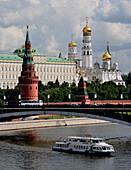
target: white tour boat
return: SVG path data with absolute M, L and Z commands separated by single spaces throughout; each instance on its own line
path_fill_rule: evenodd
M 113 146 L 108 144 L 104 141 L 105 140 L 101 138 L 89 137 L 79 137 L 71 136 L 64 139 L 60 138 L 60 141 L 59 141 L 54 144 L 56 145 L 52 147 L 52 150 L 58 151 L 71 152 L 81 153 L 90 154 L 97 154 L 106 155 L 110 155 L 110 154 L 115 152 Z

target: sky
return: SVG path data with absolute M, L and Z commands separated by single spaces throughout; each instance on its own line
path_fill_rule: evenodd
M 93 62 L 97 61 L 102 65 L 102 57 L 106 51 L 107 42 L 109 42 L 110 52 L 112 56 L 112 63 L 116 61 L 119 65 L 119 68 L 122 72 L 122 74 L 128 74 L 129 71 L 131 71 L 131 0 L 0 0 L 0 53 L 12 53 L 15 49 L 20 48 L 25 42 L 26 30 L 26 26 L 29 25 L 29 32 L 31 43 L 33 48 L 37 48 L 42 54 L 47 55 L 51 55 L 56 56 L 61 51 L 64 58 L 68 56 L 68 45 L 72 39 L 72 33 L 75 44 L 77 44 L 78 58 L 81 58 L 81 51 L 82 45 L 83 31 L 82 31 L 86 24 L 86 17 L 88 17 L 88 24 L 92 30 L 92 38 L 93 58 Z

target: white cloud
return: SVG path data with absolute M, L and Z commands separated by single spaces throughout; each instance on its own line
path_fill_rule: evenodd
M 41 1 L 43 0 L 29 0 L 29 1 L 32 5 L 41 4 Z
M 24 39 L 24 35 L 22 31 L 22 30 L 17 27 L 13 26 L 10 27 L 6 28 L 4 28 L 0 27 L 0 35 L 1 39 L 0 44 L 0 50 L 3 51 L 7 51 L 5 50 L 9 51 L 13 51 L 12 50 L 17 48 L 22 44 Z
M 131 37 L 131 24 L 115 23 L 108 23 L 106 24 L 107 30 L 107 34 L 109 35 L 110 39 L 113 39 L 113 45 L 117 45 L 116 44 L 121 46 L 125 43 L 129 43 L 130 42 L 131 44 L 131 39 L 128 37 Z
M 112 49 L 111 53 L 118 52 L 119 56 L 123 56 L 123 51 L 127 50 L 124 55 L 125 59 L 130 59 L 129 53 L 127 51 L 130 50 L 131 38 L 131 0 L 91 0 L 39 0 L 8 0 L 8 2 L 5 0 L 0 0 L 0 21 L 1 51 L 5 50 L 6 52 L 11 51 L 16 47 L 17 49 L 25 41 L 26 25 L 30 25 L 31 42 L 33 46 L 46 54 L 50 53 L 54 55 L 61 49 L 62 53 L 67 54 L 68 52 L 68 44 L 71 40 L 71 35 L 74 34 L 74 40 L 77 44 L 79 58 L 81 53 L 81 48 L 83 33 L 82 31 L 85 26 L 86 22 L 86 17 L 89 17 L 89 25 L 92 29 L 92 44 L 93 48 L 94 58 L 98 57 L 101 61 L 101 55 L 105 53 L 106 45 L 107 41 L 109 41 Z M 16 29 L 19 34 L 15 33 L 15 35 L 12 30 Z M 6 33 L 10 36 L 12 37 L 7 39 Z M 128 66 L 128 68 L 124 65 L 125 68 L 130 69 Z M 13 41 L 7 40 L 9 39 Z
M 48 25 L 43 25 L 41 26 L 41 30 L 44 34 L 45 33 L 47 32 L 49 28 L 48 29 Z
M 19 12 L 20 11 L 15 11 L 17 12 L 13 12 L 5 13 L 5 14 L 2 21 L 3 21 L 4 24 L 7 25 L 11 23 L 17 22 L 15 23 L 19 22 L 23 21 L 22 20 L 21 16 Z
M 48 53 L 53 53 L 51 54 L 55 53 L 54 54 L 58 53 L 58 49 L 57 51 L 59 45 L 55 39 L 55 38 L 52 34 L 51 37 L 48 39 L 47 44 L 48 42 L 47 49 Z
M 122 73 L 126 73 L 127 74 L 130 70 L 131 72 L 131 66 L 130 62 L 131 64 L 131 59 L 130 55 L 131 53 L 131 49 L 129 50 L 130 49 L 126 50 L 122 50 L 116 51 L 112 53 L 112 58 L 114 62 L 116 58 L 116 62 L 117 61 L 119 65 L 118 64 L 120 71 L 121 69 Z
M 131 23 L 131 9 L 130 11 L 131 7 L 131 1 L 129 0 L 117 0 L 113 1 L 107 0 L 101 0 L 99 3 L 98 7 L 95 9 L 95 13 L 94 17 L 97 21 L 97 19 L 110 22 L 118 22 L 127 23 Z

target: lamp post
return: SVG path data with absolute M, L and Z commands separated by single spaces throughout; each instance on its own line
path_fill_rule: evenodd
M 71 104 L 71 82 L 70 84 L 70 94 L 68 94 L 68 98 L 70 99 L 70 106 Z
M 49 105 L 49 101 L 50 95 L 48 93 L 48 83 L 47 86 L 47 105 Z
M 49 100 L 50 96 L 47 92 L 47 105 L 49 105 Z
M 123 104 L 124 97 L 124 93 L 127 93 L 123 91 L 125 90 L 122 88 L 122 93 L 120 97 L 122 100 L 122 104 L 124 108 L 124 102 Z
M 19 93 L 18 98 L 19 102 L 19 106 L 21 106 L 21 95 Z
M 97 97 L 97 93 L 96 95 L 94 91 L 94 106 L 95 104 L 95 100 Z
M 3 98 L 3 105 L 5 105 L 6 96 L 3 94 L 4 95 Z
M 95 99 L 97 98 L 97 94 L 95 94 L 95 83 L 94 86 L 94 93 L 93 91 L 94 95 L 94 106 L 95 104 Z
M 124 109 L 123 99 L 124 97 L 124 93 L 127 93 L 125 92 L 124 91 L 122 87 L 122 95 L 121 93 L 122 105 Z M 123 119 L 123 110 L 122 112 L 121 119 Z
M 122 103 L 123 106 L 123 92 L 121 95 Z

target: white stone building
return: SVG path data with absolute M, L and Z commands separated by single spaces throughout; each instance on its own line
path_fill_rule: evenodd
M 38 77 L 39 75 L 39 79 L 45 85 L 50 81 L 55 82 L 57 78 L 60 84 L 61 84 L 65 81 L 69 83 L 70 83 L 74 82 L 76 74 L 76 64 L 74 61 L 70 61 L 66 59 L 63 59 L 61 53 L 58 57 L 54 56 L 45 56 L 40 53 L 37 49 L 33 48 L 32 47 L 32 52 L 34 55 L 35 70 L 37 74 Z M 17 49 L 12 53 L 14 54 L 0 54 L 0 88 L 2 89 L 6 89 L 8 88 L 13 90 L 18 83 L 18 78 L 21 74 L 23 60 L 23 56 L 25 51 L 25 47 L 24 46 L 21 48 Z

